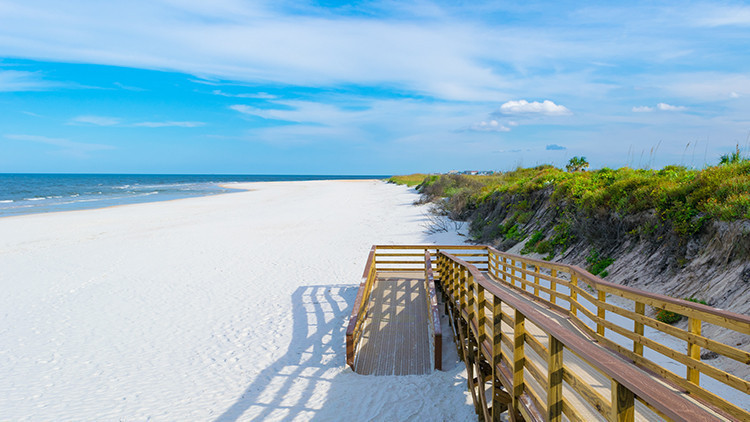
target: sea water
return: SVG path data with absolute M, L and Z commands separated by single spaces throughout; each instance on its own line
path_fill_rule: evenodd
M 147 175 L 83 174 L 0 174 L 0 217 L 35 213 L 97 208 L 119 205 L 176 199 L 227 193 L 237 190 L 231 188 L 231 184 L 249 182 L 321 180 L 360 179 L 383 178 L 387 176 L 263 175 Z

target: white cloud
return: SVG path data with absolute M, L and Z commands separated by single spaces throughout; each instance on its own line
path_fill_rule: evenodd
M 671 97 L 696 101 L 721 101 L 730 98 L 738 98 L 734 95 L 742 96 L 750 91 L 750 75 L 738 73 L 712 72 L 701 72 L 674 74 L 651 78 L 648 84 L 654 86 L 661 86 L 667 91 L 667 95 Z
M 54 86 L 53 83 L 42 80 L 40 73 L 23 71 L 8 70 L 6 71 L 0 71 L 0 92 L 36 91 L 48 89 Z
M 120 121 L 120 119 L 111 117 L 90 115 L 83 115 L 73 118 L 68 124 L 81 124 L 85 125 L 108 126 L 117 125 Z
M 699 18 L 697 18 L 697 23 L 702 26 L 714 27 L 721 26 L 750 26 L 750 7 L 744 6 L 712 6 L 710 9 L 702 10 Z
M 517 101 L 509 101 L 501 105 L 499 113 L 506 115 L 522 115 L 537 114 L 551 116 L 569 115 L 572 114 L 565 106 L 555 104 L 555 103 L 549 100 L 545 100 L 542 102 L 529 102 L 525 100 L 521 100 Z
M 252 94 L 245 93 L 237 94 L 232 94 L 224 92 L 220 90 L 212 90 L 212 94 L 226 97 L 241 98 L 264 99 L 271 100 L 269 99 L 274 99 L 278 98 L 277 96 L 263 92 L 260 92 Z
M 274 116 L 275 110 L 260 109 L 260 108 L 250 106 L 246 105 L 238 104 L 229 106 L 230 109 L 234 110 L 243 114 L 251 115 L 260 117 L 266 119 L 272 119 L 287 120 Z
M 634 106 L 632 109 L 633 112 L 639 113 L 650 112 L 654 111 L 654 109 L 653 107 L 645 106 Z
M 496 120 L 491 120 L 487 121 L 482 121 L 479 123 L 473 125 L 468 128 L 469 131 L 486 132 L 509 132 L 510 128 L 506 126 L 501 124 Z
M 662 111 L 681 111 L 686 110 L 686 107 L 682 106 L 678 106 L 672 105 L 665 103 L 657 103 L 657 108 Z
M 181 127 L 190 128 L 203 126 L 206 124 L 203 122 L 189 121 L 165 121 L 163 122 L 142 122 L 133 124 L 133 126 L 144 127 L 156 128 L 163 127 Z

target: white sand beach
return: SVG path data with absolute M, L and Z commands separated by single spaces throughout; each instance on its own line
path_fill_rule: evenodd
M 475 420 L 461 365 L 426 376 L 368 377 L 355 374 L 345 364 L 344 333 L 367 254 L 372 244 L 462 243 L 461 237 L 446 233 L 440 239 L 424 234 L 425 208 L 411 205 L 417 197 L 413 190 L 377 181 L 314 181 L 247 184 L 250 191 L 207 197 L 89 210 L 0 218 L 0 420 L 197 421 L 278 420 Z

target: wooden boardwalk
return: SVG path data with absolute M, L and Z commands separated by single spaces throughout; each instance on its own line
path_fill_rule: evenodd
M 606 349 L 573 324 L 567 316 L 542 302 L 528 301 L 529 306 L 556 323 L 562 328 L 575 335 L 582 344 L 588 344 L 592 348 L 601 348 L 612 360 L 628 366 L 629 375 L 633 377 L 649 378 L 661 384 L 661 380 L 654 374 L 634 366 L 614 352 Z M 588 385 L 604 406 L 611 393 L 611 380 L 604 374 L 569 350 L 564 350 L 564 360 L 572 373 L 581 381 Z M 567 381 L 563 386 L 563 396 L 567 398 L 571 406 L 576 408 L 580 416 L 587 421 L 594 421 L 600 418 L 598 409 L 574 393 Z M 635 401 L 635 411 L 634 420 L 642 422 L 667 420 L 639 401 Z M 534 338 L 545 350 L 549 350 L 549 335 L 530 321 L 526 319 L 525 324 L 526 335 Z M 684 392 L 664 384 L 672 392 L 693 403 L 699 408 L 705 410 L 708 415 L 722 421 L 732 420 L 702 405 Z M 546 356 L 542 356 L 530 346 L 525 352 L 525 358 L 531 361 L 535 368 L 543 368 L 547 366 Z M 503 322 L 502 329 L 504 335 L 511 337 L 513 333 L 513 326 Z M 546 388 L 538 388 L 539 400 L 542 404 L 548 400 Z M 502 344 L 503 355 L 512 356 L 513 352 L 511 345 Z M 508 294 L 519 300 L 527 300 L 520 292 L 508 290 Z M 511 314 L 515 309 L 505 304 L 501 304 L 504 313 Z M 526 368 L 524 377 L 532 382 L 536 381 L 534 376 Z M 500 280 L 492 280 L 499 284 Z M 544 373 L 545 378 L 549 375 Z
M 378 278 L 374 285 L 363 332 L 354 368 L 356 373 L 368 375 L 422 375 L 430 372 L 432 368 L 428 327 L 427 295 L 424 278 L 417 277 L 413 274 L 393 275 Z
M 389 245 L 372 247 L 347 330 L 347 362 L 357 373 L 373 375 L 424 374 L 439 368 L 442 338 L 439 320 L 443 310 L 449 315 L 457 352 L 467 367 L 467 383 L 479 420 L 500 421 L 502 416 L 513 421 L 646 421 L 665 420 L 688 421 L 750 421 L 750 380 L 741 374 L 724 371 L 715 358 L 703 359 L 702 350 L 750 366 L 750 350 L 741 341 L 719 342 L 709 334 L 718 329 L 734 332 L 739 339 L 750 337 L 750 316 L 606 282 L 581 268 L 504 253 L 487 246 L 405 246 Z M 659 308 L 678 313 L 688 320 L 687 328 L 665 324 L 653 318 Z

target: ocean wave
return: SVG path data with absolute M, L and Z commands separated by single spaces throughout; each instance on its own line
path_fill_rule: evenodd
M 0 200 L 0 203 L 12 203 L 15 201 L 13 200 Z
M 29 201 L 37 201 L 44 200 L 47 198 L 43 197 L 35 197 L 31 198 L 24 198 L 24 200 Z

